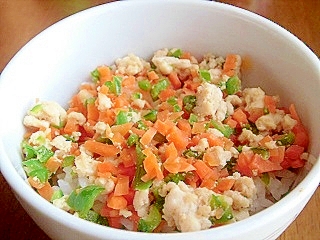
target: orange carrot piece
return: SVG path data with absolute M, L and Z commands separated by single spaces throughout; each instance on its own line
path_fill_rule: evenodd
M 181 82 L 178 76 L 177 72 L 173 71 L 168 75 L 168 78 L 171 84 L 174 89 L 178 89 L 181 88 L 182 83 Z
M 278 147 L 273 149 L 269 149 L 269 159 L 271 162 L 280 163 L 284 160 L 285 152 L 285 146 L 280 146 Z
M 146 156 L 145 160 L 143 162 L 144 168 L 146 172 L 146 176 L 145 174 L 142 178 L 143 181 L 147 181 L 152 179 L 153 178 L 157 178 L 158 180 L 162 180 L 164 177 L 162 172 L 158 163 L 157 157 L 154 154 L 150 148 L 147 148 L 142 151 Z
M 169 98 L 175 95 L 175 90 L 171 88 L 168 88 L 160 92 L 159 97 L 159 99 L 163 102 L 167 100 Z
M 241 124 L 245 124 L 248 123 L 247 115 L 246 114 L 241 108 L 237 108 L 234 112 L 232 116 L 233 119 L 237 121 L 237 122 Z
M 152 81 L 158 80 L 159 78 L 158 74 L 154 71 L 152 70 L 153 71 L 148 71 L 147 74 L 148 79 Z
M 59 168 L 60 166 L 61 168 L 62 162 L 62 161 L 54 157 L 50 157 L 46 163 L 45 164 L 46 167 L 50 172 L 55 173 Z
M 88 151 L 99 154 L 100 155 L 106 157 L 112 157 L 117 155 L 120 151 L 116 146 L 94 141 L 95 140 L 87 140 L 84 144 L 84 146 Z
M 174 143 L 174 144 L 178 151 L 181 151 L 185 149 L 189 142 L 189 139 L 186 133 L 182 131 L 176 126 L 175 126 L 171 128 L 169 133 L 168 133 L 166 137 L 168 141 Z
M 112 73 L 110 68 L 107 66 L 99 66 L 97 69 L 99 73 L 100 77 L 100 85 L 102 86 L 107 81 L 111 81 L 112 77 Z
M 87 104 L 87 120 L 89 120 L 97 122 L 99 118 L 99 111 L 97 107 L 94 103 L 90 103 L 92 104 Z
M 116 175 L 118 171 L 116 166 L 110 162 L 102 162 L 97 165 L 97 169 L 98 173 L 105 173 L 109 172 Z
M 125 195 L 129 193 L 129 176 L 124 176 L 122 175 L 117 177 L 118 180 L 115 187 L 114 192 L 114 196 L 120 196 Z
M 213 190 L 216 192 L 221 193 L 223 193 L 225 191 L 230 190 L 233 186 L 235 182 L 235 179 L 229 178 L 222 178 L 217 181 L 217 185 L 215 186 Z
M 123 87 L 127 88 L 132 90 L 135 89 L 136 85 L 136 78 L 133 76 L 131 75 L 123 79 L 122 83 L 121 83 Z
M 209 150 L 205 152 L 203 156 L 203 161 L 207 163 L 210 166 L 219 166 L 220 164 L 220 162 L 219 157 L 215 151 L 211 151 Z
M 140 139 L 140 143 L 144 146 L 146 146 L 150 144 L 153 138 L 157 132 L 156 128 L 150 127 L 148 129 L 143 135 Z
M 121 134 L 123 136 L 125 136 L 131 129 L 134 124 L 133 122 L 129 122 L 127 123 L 126 123 L 118 125 L 113 125 L 111 128 L 111 129 L 113 133 L 117 133 L 117 132 Z
M 226 57 L 225 64 L 224 62 L 222 73 L 223 74 L 228 76 L 231 77 L 235 75 L 237 70 L 239 66 L 239 56 L 235 54 L 228 54 Z
M 204 162 L 200 160 L 198 160 L 192 165 L 196 168 L 196 172 L 202 180 L 205 179 L 207 179 L 213 177 L 217 178 L 219 177 L 215 175 L 217 175 L 212 168 L 211 168 Z
M 54 192 L 54 191 L 51 186 L 49 182 L 46 182 L 42 188 L 38 189 L 37 190 L 40 195 L 48 201 L 50 201 Z
M 297 112 L 294 104 L 291 104 L 289 107 L 289 111 L 292 118 L 299 122 L 301 122 L 300 118 Z
M 273 96 L 265 95 L 264 99 L 264 103 L 265 105 L 269 111 L 269 112 L 274 113 L 275 113 L 277 106 L 276 107 L 277 102 L 275 98 Z
M 111 195 L 110 197 L 109 195 L 107 202 L 107 206 L 110 208 L 119 210 L 123 209 L 127 207 L 127 199 L 126 201 L 125 197 L 121 196 L 116 196 L 112 194 Z
M 79 127 L 78 122 L 75 118 L 68 118 L 63 130 L 64 132 L 64 133 L 68 134 L 72 134 L 73 132 L 77 132 L 79 131 Z

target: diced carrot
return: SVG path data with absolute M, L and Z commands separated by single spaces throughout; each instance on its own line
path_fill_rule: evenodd
M 109 195 L 107 202 L 107 206 L 110 208 L 119 210 L 123 209 L 127 207 L 127 199 L 126 201 L 125 197 L 121 196 L 116 196 L 112 194 L 111 195 L 110 197 Z
M 169 143 L 173 142 L 178 151 L 181 151 L 185 149 L 189 142 L 189 139 L 187 134 L 179 129 L 179 128 L 175 126 L 173 127 L 172 127 L 166 137 L 169 142 Z
M 55 173 L 59 168 L 60 166 L 61 168 L 62 162 L 62 161 L 54 157 L 50 157 L 46 163 L 45 164 L 46 167 L 50 172 Z
M 300 118 L 297 112 L 294 104 L 290 104 L 289 109 L 290 114 L 292 118 L 299 122 L 301 122 Z
M 148 129 L 143 135 L 140 139 L 140 143 L 144 146 L 148 146 L 151 142 L 153 138 L 157 132 L 157 130 L 153 127 L 149 127 Z
M 88 151 L 99 154 L 100 155 L 106 157 L 113 157 L 117 155 L 120 151 L 116 146 L 94 141 L 95 140 L 89 140 L 84 143 L 84 146 Z
M 254 153 L 251 151 L 245 151 L 247 152 L 242 152 L 239 154 L 236 166 L 236 170 L 240 172 L 241 174 L 246 176 L 251 177 L 253 176 L 253 173 L 249 166 L 250 162 L 251 163 Z
M 105 95 L 107 95 L 109 92 L 109 88 L 105 85 L 101 85 L 103 86 L 100 86 L 99 92 Z
M 258 174 L 265 173 L 263 172 L 268 172 L 277 170 L 281 170 L 282 168 L 279 162 L 272 162 L 268 160 L 263 159 L 259 154 L 255 154 L 250 164 L 250 167 L 254 173 L 256 170 Z
M 123 163 L 125 167 L 135 166 L 136 162 L 136 152 L 135 148 L 124 148 L 120 153 L 119 160 Z
M 188 163 L 186 158 L 180 157 L 176 157 L 178 158 L 168 158 L 163 164 L 164 167 L 168 172 L 173 173 L 185 172 L 189 172 L 195 170 L 195 168 L 192 164 Z
M 267 108 L 270 111 L 268 112 L 275 113 L 277 106 L 276 107 L 277 102 L 274 96 L 265 95 L 264 99 L 264 103 Z
M 229 178 L 222 178 L 217 181 L 217 185 L 215 186 L 213 190 L 216 192 L 221 193 L 223 193 L 225 191 L 230 190 L 233 186 L 235 182 L 235 179 Z
M 102 86 L 107 81 L 111 81 L 112 77 L 112 73 L 110 68 L 107 66 L 99 66 L 97 69 L 99 73 L 100 77 L 100 85 Z
M 191 137 L 191 130 L 192 132 L 191 126 L 188 120 L 184 119 L 179 119 L 177 123 L 177 127 L 188 135 L 188 137 Z
M 147 148 L 142 151 L 146 156 L 146 157 L 143 162 L 144 170 L 145 168 L 146 174 L 142 178 L 143 181 L 147 181 L 153 179 L 153 178 L 157 178 L 158 180 L 162 180 L 164 177 L 162 172 L 158 163 L 157 157 L 154 154 L 150 148 Z
M 67 134 L 72 134 L 73 132 L 77 132 L 79 131 L 79 127 L 78 122 L 75 118 L 68 118 L 64 127 L 63 132 Z
M 180 59 L 191 59 L 192 56 L 190 52 L 186 51 L 183 51 L 182 56 L 181 54 Z
M 40 180 L 38 178 L 34 177 L 28 177 L 28 179 L 27 179 L 30 185 L 36 189 L 39 189 L 43 187 L 44 185 L 44 183 L 40 182 Z
M 87 104 L 87 120 L 89 120 L 97 122 L 99 118 L 99 111 L 97 107 L 94 103 L 89 103 L 91 104 Z
M 127 123 L 122 124 L 118 125 L 115 125 L 111 126 L 111 130 L 113 133 L 117 133 L 117 132 L 121 134 L 123 136 L 125 136 L 131 129 L 134 124 L 133 122 L 129 122 Z
M 171 88 L 166 88 L 165 90 L 161 91 L 159 95 L 159 99 L 163 102 L 165 101 L 171 97 L 175 95 L 175 90 Z
M 114 192 L 114 196 L 120 196 L 125 195 L 129 193 L 129 176 L 120 175 L 117 179 L 119 179 L 118 180 L 115 186 Z
M 50 201 L 54 192 L 54 191 L 51 186 L 49 182 L 46 182 L 42 188 L 37 189 L 38 193 L 44 198 L 48 201 Z
M 148 79 L 152 81 L 158 80 L 159 78 L 159 76 L 155 71 L 151 70 L 153 71 L 148 71 L 147 74 Z
M 247 115 L 246 114 L 241 108 L 237 108 L 234 112 L 232 116 L 232 118 L 238 122 L 240 124 L 244 124 L 248 123 Z
M 230 115 L 225 121 L 225 123 L 229 126 L 234 129 L 235 127 L 236 129 L 237 124 L 237 123 L 238 122 L 233 119 L 232 118 Z
M 210 149 L 206 151 L 203 156 L 203 161 L 207 163 L 210 166 L 219 166 L 220 164 L 220 160 L 218 155 L 216 151 L 210 151 Z
M 168 78 L 170 82 L 174 89 L 178 89 L 181 88 L 182 83 L 181 82 L 178 76 L 177 72 L 173 71 L 168 75 Z
M 113 125 L 115 121 L 115 117 L 116 115 L 113 110 L 109 109 L 105 109 L 107 110 L 99 111 L 99 121 L 104 122 L 110 125 Z
M 266 143 L 273 141 L 272 137 L 269 135 L 268 135 L 264 137 L 259 141 L 259 145 L 265 147 L 266 147 Z
M 202 133 L 206 132 L 206 122 L 195 122 L 194 124 L 193 122 L 192 130 L 192 134 L 195 134 Z
M 98 173 L 109 173 L 114 174 L 116 175 L 118 171 L 117 167 L 113 164 L 110 162 L 100 162 L 102 163 L 98 163 L 97 168 Z
M 113 99 L 114 108 L 122 108 L 129 105 L 129 103 L 126 96 L 123 94 L 122 94 L 118 96 L 113 98 L 112 101 Z
M 250 120 L 252 122 L 256 122 L 257 119 L 264 115 L 264 109 L 262 108 L 255 108 L 250 110 L 248 120 Z
M 159 119 L 157 119 L 156 122 L 155 122 L 153 127 L 160 133 L 165 136 L 166 135 L 167 135 L 170 130 L 175 126 L 175 123 L 171 122 L 173 121 L 167 120 L 163 121 Z
M 223 74 L 228 76 L 231 77 L 238 73 L 240 65 L 240 59 L 239 55 L 232 54 L 228 54 L 226 57 L 225 64 L 224 62 L 222 73 Z
M 121 83 L 124 88 L 125 86 L 125 88 L 133 90 L 136 86 L 136 78 L 133 76 L 131 75 L 123 79 L 122 83 Z
M 278 147 L 273 149 L 269 149 L 269 159 L 271 162 L 280 163 L 284 160 L 285 152 L 285 146 L 280 146 Z
M 218 174 L 203 161 L 199 160 L 198 160 L 192 165 L 196 168 L 196 172 L 202 180 L 205 179 L 211 178 L 218 179 Z

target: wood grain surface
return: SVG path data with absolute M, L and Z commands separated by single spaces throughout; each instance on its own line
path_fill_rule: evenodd
M 0 72 L 21 47 L 37 34 L 54 23 L 70 15 L 93 6 L 109 2 L 111 2 L 106 0 L 0 0 Z M 240 7 L 256 13 L 269 19 L 277 23 L 301 39 L 319 58 L 320 54 L 320 0 L 223 0 L 222 2 Z M 20 205 L 2 175 L 0 173 L 0 205 L 1 209 L 0 226 L 0 239 L 18 239 L 23 240 L 28 239 L 47 240 L 49 239 L 42 230 L 37 227 L 37 226 Z M 277 240 L 313 240 L 320 239 L 320 219 L 319 215 L 320 203 L 320 189 L 318 188 L 306 207 L 293 223 L 289 227 Z

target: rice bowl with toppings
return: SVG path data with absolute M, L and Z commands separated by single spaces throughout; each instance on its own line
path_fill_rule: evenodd
M 242 88 L 241 66 L 242 62 L 241 56 L 232 53 L 224 57 L 207 53 L 199 60 L 191 53 L 178 48 L 168 49 L 156 50 L 150 62 L 132 54 L 115 60 L 114 64 L 99 66 L 91 72 L 92 81 L 81 84 L 78 92 L 72 97 L 66 110 L 55 102 L 39 100 L 28 112 L 23 121 L 27 129 L 22 146 L 24 158 L 23 165 L 28 177 L 28 183 L 43 197 L 54 205 L 76 216 L 99 224 L 121 229 L 145 232 L 184 232 L 197 231 L 232 223 L 246 218 L 277 202 L 303 179 L 300 169 L 308 163 L 309 155 L 307 151 L 309 140 L 308 133 L 292 103 L 289 107 L 280 107 L 280 97 L 267 95 L 260 87 Z

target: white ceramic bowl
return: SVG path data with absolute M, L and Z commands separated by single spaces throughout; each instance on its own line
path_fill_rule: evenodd
M 90 9 L 67 18 L 50 27 L 32 40 L 16 55 L 1 74 L 0 91 L 0 108 L 2 112 L 0 120 L 0 143 L 1 171 L 23 206 L 39 226 L 53 239 L 200 239 L 214 238 L 227 240 L 236 239 L 274 239 L 282 233 L 304 207 L 320 182 L 320 163 L 319 159 L 320 139 L 320 113 L 319 109 L 320 77 L 319 60 L 301 41 L 277 25 L 257 15 L 241 9 L 218 3 L 206 1 L 168 1 L 141 1 L 115 2 Z M 246 86 L 260 86 L 271 94 L 279 94 L 284 104 L 294 102 L 310 132 L 310 151 L 317 159 L 312 169 L 304 180 L 290 193 L 279 202 L 267 209 L 247 219 L 233 224 L 199 232 L 167 234 L 148 234 L 124 231 L 101 226 L 79 219 L 55 207 L 43 199 L 24 182 L 25 176 L 21 165 L 20 144 L 24 131 L 22 124 L 23 116 L 37 98 L 56 101 L 65 106 L 81 82 L 85 81 L 90 71 L 103 63 L 110 64 L 117 58 L 132 52 L 141 57 L 148 58 L 156 50 L 165 47 L 177 47 L 188 50 L 199 55 L 210 52 L 220 55 L 236 53 L 251 59 L 252 67 L 243 72 Z

